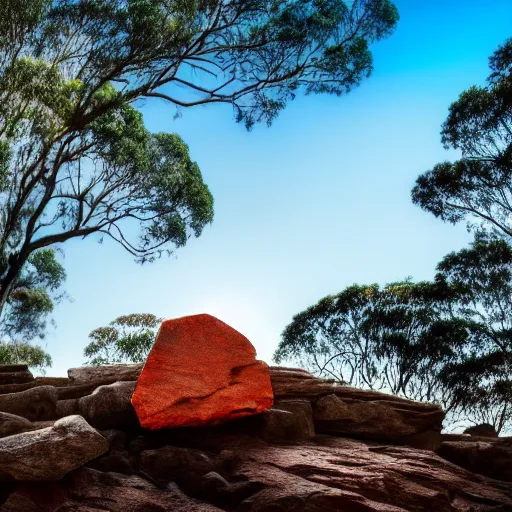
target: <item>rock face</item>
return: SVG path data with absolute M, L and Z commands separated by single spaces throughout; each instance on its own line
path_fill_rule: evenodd
M 442 412 L 437 407 L 374 392 L 364 391 L 316 378 L 300 369 L 271 368 L 270 374 L 275 398 L 274 407 L 260 414 L 240 418 L 215 426 L 168 428 L 153 430 L 140 427 L 129 399 L 136 380 L 123 381 L 122 375 L 108 368 L 103 376 L 100 368 L 83 373 L 94 376 L 83 381 L 46 378 L 23 384 L 6 384 L 0 388 L 0 404 L 12 411 L 0 414 L 0 475 L 0 512 L 214 512 L 512 512 L 512 438 L 488 438 L 464 435 L 440 435 Z M 73 410 L 82 415 L 55 421 Z M 33 409 L 39 397 L 46 405 L 42 410 Z M 141 368 L 132 368 L 130 375 L 136 377 Z M 111 383 L 116 374 L 122 380 Z
M 1 508 L 1 512 L 61 512 L 164 512 L 168 511 L 179 512 L 221 512 L 218 508 L 208 504 L 198 502 L 182 493 L 176 485 L 169 485 L 164 489 L 158 488 L 153 484 L 137 476 L 130 476 L 114 473 L 104 473 L 87 468 L 83 468 L 74 472 L 61 482 L 50 484 L 40 484 L 22 485 L 12 493 L 5 504 Z
M 470 471 L 484 475 L 493 478 L 512 482 L 512 438 L 506 439 L 500 438 L 490 439 L 480 438 L 476 440 L 471 439 L 454 441 L 446 441 L 442 442 L 439 453 L 442 457 Z
M 56 418 L 56 411 L 58 395 L 56 389 L 51 386 L 39 386 L 16 393 L 11 393 L 0 395 L 0 411 L 5 412 L 23 417 L 31 421 L 38 421 L 51 420 Z
M 142 426 L 149 429 L 184 426 L 216 425 L 240 417 L 261 413 L 272 406 L 273 396 L 267 364 L 255 359 L 255 350 L 247 338 L 226 324 L 209 315 L 196 315 L 166 321 L 162 324 L 155 343 L 137 382 L 132 402 Z
M 55 422 L 54 426 L 30 432 L 23 433 L 6 437 L 0 440 L 0 479 L 9 479 L 29 481 L 34 480 L 38 481 L 57 480 L 61 478 L 72 470 L 101 455 L 108 450 L 108 443 L 103 437 L 87 424 L 85 420 L 79 416 L 70 416 Z
M 280 368 L 271 368 L 271 378 L 276 400 L 295 398 L 307 398 L 312 402 L 316 433 L 328 433 L 372 440 L 405 444 L 420 448 L 435 449 L 439 446 L 444 413 L 439 406 L 403 399 L 392 395 L 345 386 L 332 381 L 316 378 L 303 370 Z

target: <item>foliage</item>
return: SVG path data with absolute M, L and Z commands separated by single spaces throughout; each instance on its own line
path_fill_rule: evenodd
M 53 310 L 54 306 L 66 295 L 59 290 L 67 275 L 62 265 L 57 261 L 55 249 L 42 249 L 31 254 L 17 279 L 13 284 L 1 317 L 0 334 L 6 339 L 13 341 L 30 340 L 37 337 L 44 338 L 46 331 L 47 317 Z
M 455 360 L 459 344 L 465 339 L 465 330 L 459 321 L 443 318 L 440 312 L 448 298 L 447 291 L 431 283 L 413 283 L 408 280 L 387 285 L 381 289 L 376 285 L 352 285 L 337 295 L 324 298 L 319 303 L 294 317 L 283 333 L 282 340 L 274 356 L 277 362 L 287 359 L 299 360 L 318 374 L 357 386 L 387 391 L 413 399 L 439 401 L 447 408 L 454 406 L 450 392 L 440 385 L 438 376 L 446 361 Z
M 177 135 L 149 133 L 136 106 L 149 99 L 160 99 L 178 109 L 212 103 L 231 104 L 237 119 L 249 128 L 259 121 L 270 122 L 298 92 L 341 94 L 350 91 L 371 73 L 372 63 L 369 44 L 391 34 L 399 18 L 395 7 L 389 0 L 212 0 L 63 0 L 55 3 L 49 0 L 4 1 L 0 16 L 0 312 L 14 283 L 32 252 L 75 238 L 98 234 L 113 239 L 143 263 L 184 245 L 190 236 L 198 236 L 213 217 L 213 200 L 196 163 L 191 160 L 187 147 Z
M 444 368 L 442 377 L 444 384 L 452 390 L 460 407 L 471 412 L 472 417 L 478 417 L 478 423 L 486 422 L 494 425 L 498 432 L 512 425 L 512 246 L 503 240 L 497 240 L 479 234 L 469 248 L 448 255 L 439 263 L 437 279 L 441 280 L 455 292 L 454 299 L 451 304 L 452 314 L 464 321 L 468 334 L 461 357 Z
M 286 328 L 274 357 L 275 361 L 293 360 L 317 374 L 361 387 L 385 391 L 408 398 L 440 403 L 450 415 L 450 421 L 490 422 L 500 433 L 512 427 L 512 247 L 506 241 L 479 234 L 469 248 L 449 254 L 440 262 L 434 282 L 413 283 L 406 281 L 391 284 L 384 287 L 352 285 L 337 295 L 327 297 L 295 316 Z
M 88 335 L 92 341 L 84 348 L 84 356 L 89 358 L 86 364 L 99 365 L 130 362 L 135 363 L 144 362 L 155 340 L 157 330 L 163 320 L 151 314 L 133 314 L 119 317 L 106 326 L 95 329 Z
M 450 106 L 449 115 L 442 128 L 442 141 L 446 148 L 458 149 L 463 157 L 454 163 L 444 162 L 418 177 L 412 192 L 413 202 L 443 220 L 453 224 L 466 219 L 470 228 L 486 229 L 492 232 L 507 236 L 512 236 L 512 58 L 512 39 L 508 39 L 490 58 L 491 73 L 485 87 L 472 87 L 460 95 L 458 100 Z
M 4 342 L 0 342 L 0 364 L 18 364 L 23 363 L 39 371 L 44 374 L 45 368 L 52 365 L 52 360 L 49 354 L 44 351 L 40 346 L 33 346 L 24 342 L 12 342 L 8 343 Z

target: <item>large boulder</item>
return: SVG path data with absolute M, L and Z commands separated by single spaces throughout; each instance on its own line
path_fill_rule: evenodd
M 14 435 L 0 439 L 0 479 L 30 481 L 39 481 L 58 480 L 71 471 L 81 466 L 90 460 L 100 456 L 108 450 L 108 442 L 80 416 L 70 416 L 55 422 L 54 426 L 30 432 Z
M 132 401 L 142 426 L 149 429 L 184 426 L 216 425 L 235 418 L 261 413 L 272 406 L 273 396 L 267 364 L 255 359 L 256 353 L 248 339 L 228 325 L 209 315 L 195 315 L 167 321 L 163 323 L 137 383 Z

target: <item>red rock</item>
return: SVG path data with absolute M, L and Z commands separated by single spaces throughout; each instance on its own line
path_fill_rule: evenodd
M 137 383 L 132 399 L 132 403 L 142 426 L 149 429 L 156 429 L 170 427 L 211 425 L 220 424 L 235 418 L 257 414 L 269 409 L 274 404 L 269 369 L 264 362 L 255 360 L 256 351 L 247 338 L 223 322 L 209 315 L 203 314 L 179 318 L 163 322 L 154 345 L 150 353 Z

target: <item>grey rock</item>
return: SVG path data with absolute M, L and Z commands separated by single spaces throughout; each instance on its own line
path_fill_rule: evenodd
M 0 411 L 23 417 L 31 421 L 41 421 L 56 419 L 57 398 L 58 397 L 56 389 L 52 386 L 41 386 L 14 393 L 0 395 Z
M 95 382 L 108 383 L 106 382 L 129 381 L 136 381 L 141 373 L 144 364 L 123 364 L 96 366 L 87 366 L 68 369 L 68 377 L 72 385 L 87 384 Z
M 81 417 L 76 415 L 60 419 L 51 427 L 10 436 L 0 440 L 0 474 L 3 479 L 29 481 L 41 481 L 58 480 L 71 471 L 106 452 L 108 448 L 108 442 Z
M 122 428 L 136 426 L 138 425 L 138 420 L 134 409 L 131 403 L 131 399 L 136 383 L 132 381 L 125 382 L 117 382 L 113 384 L 99 386 L 92 394 L 81 398 L 78 401 L 80 414 L 93 426 L 100 429 Z

